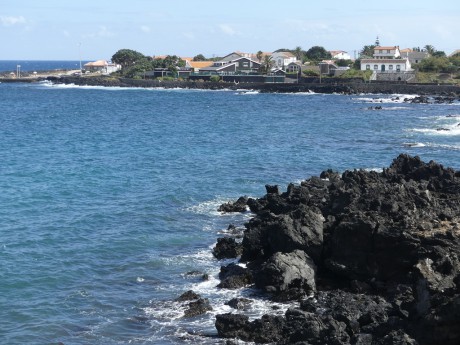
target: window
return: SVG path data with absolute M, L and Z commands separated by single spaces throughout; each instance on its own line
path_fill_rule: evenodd
M 399 73 L 401 69 L 400 65 L 396 65 L 396 69 Z
M 370 70 L 370 65 L 366 65 L 366 70 Z
M 389 70 L 393 70 L 393 65 L 389 65 Z
M 378 65 L 374 65 L 374 70 L 378 70 Z
M 390 54 L 390 50 L 385 51 L 389 54 Z

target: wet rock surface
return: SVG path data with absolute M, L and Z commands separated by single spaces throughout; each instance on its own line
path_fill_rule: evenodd
M 175 301 L 184 303 L 185 308 L 184 313 L 184 317 L 189 318 L 187 317 L 192 317 L 200 315 L 205 313 L 208 311 L 212 311 L 212 308 L 208 299 L 207 298 L 203 298 L 198 294 L 191 290 L 184 293 L 175 300 Z
M 360 170 L 348 171 L 341 174 L 329 170 L 298 185 L 290 184 L 283 194 L 274 186 L 266 186 L 267 194 L 259 199 L 247 199 L 247 205 L 255 215 L 246 225 L 243 239 L 241 260 L 248 268 L 227 267 L 222 274 L 222 283 L 229 279 L 239 280 L 245 286 L 254 282 L 256 287 L 278 301 L 298 301 L 282 316 L 266 315 L 260 319 L 251 321 L 237 310 L 233 313 L 218 315 L 216 321 L 217 334 L 223 338 L 236 338 L 257 343 L 300 344 L 414 344 L 426 345 L 443 344 L 452 345 L 460 343 L 460 173 L 435 162 L 423 162 L 417 157 L 401 155 L 381 173 Z

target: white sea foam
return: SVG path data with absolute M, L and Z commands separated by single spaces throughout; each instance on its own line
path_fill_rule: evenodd
M 235 94 L 239 95 L 256 95 L 260 93 L 258 90 L 246 90 L 244 91 L 240 91 Z
M 227 213 L 219 212 L 218 209 L 220 205 L 230 202 L 235 202 L 238 198 L 230 199 L 222 197 L 218 197 L 215 199 L 201 202 L 201 203 L 187 207 L 186 210 L 193 213 L 197 214 L 201 214 L 217 216 L 228 216 L 232 217 L 235 215 L 232 213 Z M 246 209 L 249 211 L 249 208 Z
M 406 142 L 402 144 L 404 145 L 402 146 L 416 148 L 425 147 L 426 145 L 427 144 L 416 142 Z
M 448 126 L 445 125 L 434 128 L 416 128 L 409 130 L 413 132 L 423 133 L 428 135 L 437 136 L 459 136 L 460 134 L 460 126 L 454 125 L 452 125 Z
M 369 172 L 372 171 L 379 173 L 383 172 L 383 169 L 381 168 L 373 167 L 371 168 L 365 168 L 364 170 Z
M 403 103 L 408 100 L 415 98 L 418 95 L 410 95 L 396 94 L 392 94 L 394 95 L 389 95 L 385 97 L 374 97 L 370 96 L 364 97 L 353 97 L 352 100 L 357 101 L 364 103 L 379 103 L 386 104 L 391 103 Z

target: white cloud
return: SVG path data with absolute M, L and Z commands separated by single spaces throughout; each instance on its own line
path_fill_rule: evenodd
M 149 26 L 143 25 L 140 27 L 141 31 L 143 31 L 145 33 L 149 33 L 151 32 L 151 28 Z
M 24 24 L 26 23 L 26 19 L 22 16 L 15 16 L 17 17 L 11 16 L 0 16 L 0 22 L 1 22 L 3 26 L 10 26 L 18 24 Z
M 220 24 L 219 27 L 222 32 L 228 35 L 232 36 L 237 34 L 236 30 L 233 29 L 230 25 L 226 24 Z
M 107 27 L 105 26 L 100 26 L 98 31 L 96 32 L 85 35 L 84 37 L 91 38 L 106 38 L 115 36 L 115 34 L 113 32 L 109 31 Z
M 98 32 L 97 31 L 97 36 L 102 37 L 111 37 L 115 35 L 107 29 L 108 28 L 104 26 L 100 26 L 100 28 Z

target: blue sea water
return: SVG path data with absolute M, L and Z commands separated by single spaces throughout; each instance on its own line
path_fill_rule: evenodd
M 380 170 L 402 152 L 460 169 L 460 104 L 407 104 L 388 95 L 263 94 L 255 92 L 108 88 L 61 86 L 44 83 L 28 84 L 0 84 L 0 321 L 0 344 L 199 344 L 215 344 L 214 314 L 232 311 L 223 303 L 236 296 L 253 297 L 254 291 L 247 289 L 227 291 L 215 288 L 221 263 L 212 257 L 211 248 L 231 223 L 241 227 L 251 214 L 223 215 L 216 211 L 220 204 L 243 195 L 258 197 L 265 193 L 264 184 L 279 184 L 283 191 L 290 182 L 296 183 L 329 168 L 339 171 L 357 168 Z M 214 310 L 205 315 L 189 319 L 183 318 L 183 306 L 173 300 L 190 288 L 209 299 Z M 273 308 L 269 302 L 257 298 L 248 312 L 249 317 L 259 316 Z M 200 273 L 209 274 L 210 280 L 201 281 Z M 381 105 L 383 110 L 368 110 L 374 105 Z M 281 304 L 279 314 L 288 307 Z
M 19 70 L 23 72 L 34 72 L 58 70 L 71 70 L 80 69 L 80 61 L 63 60 L 61 61 L 34 60 L 33 60 L 0 60 L 0 72 L 11 72 L 16 73 L 20 65 Z M 82 66 L 89 61 L 81 61 Z

